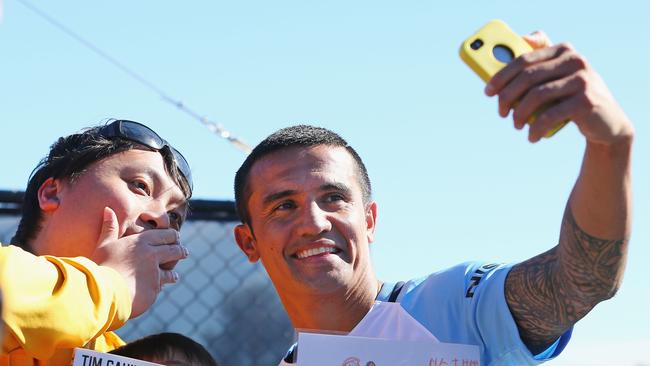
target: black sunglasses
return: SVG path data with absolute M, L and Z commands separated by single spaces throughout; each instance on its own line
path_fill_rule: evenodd
M 162 138 L 154 131 L 143 124 L 134 121 L 124 120 L 117 120 L 102 127 L 98 132 L 103 136 L 107 138 L 118 137 L 133 141 L 157 150 L 168 148 L 171 152 L 176 164 L 192 189 L 193 185 L 190 168 L 188 163 L 181 153 L 171 146 L 167 141 Z

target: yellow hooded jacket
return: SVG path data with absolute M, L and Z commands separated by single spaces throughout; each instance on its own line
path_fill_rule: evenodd
M 2 317 L 5 327 L 0 356 L 0 366 L 32 366 L 37 365 L 70 366 L 73 348 L 80 347 L 106 352 L 123 345 L 123 341 L 111 331 L 120 327 L 129 319 L 131 311 L 131 296 L 123 278 L 111 268 L 99 266 L 87 258 L 62 258 L 50 256 L 36 256 L 15 246 L 0 247 L 0 286 L 3 296 Z

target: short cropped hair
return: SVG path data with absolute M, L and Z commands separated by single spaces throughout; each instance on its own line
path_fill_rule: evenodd
M 165 360 L 169 360 L 176 354 L 183 356 L 190 365 L 203 366 L 217 366 L 217 363 L 207 350 L 200 344 L 190 338 L 177 333 L 166 332 L 147 336 L 108 352 L 112 354 L 153 362 Z
M 238 215 L 242 223 L 250 224 L 250 215 L 248 209 L 248 200 L 250 196 L 249 187 L 249 176 L 254 164 L 266 156 L 280 150 L 296 147 L 309 147 L 321 145 L 344 147 L 355 161 L 357 170 L 357 179 L 362 190 L 363 202 L 367 204 L 371 199 L 371 184 L 366 167 L 358 153 L 338 134 L 328 129 L 307 125 L 297 125 L 278 130 L 266 138 L 253 149 L 236 173 L 234 185 L 236 207 Z
M 82 132 L 59 138 L 50 148 L 49 154 L 41 160 L 31 174 L 25 191 L 22 209 L 22 216 L 16 232 L 10 243 L 30 252 L 34 251 L 30 244 L 38 235 L 43 217 L 38 200 L 38 191 L 42 184 L 49 178 L 60 179 L 67 179 L 72 183 L 85 172 L 90 165 L 96 162 L 118 153 L 134 149 L 156 150 L 127 139 L 119 137 L 105 138 L 100 132 L 102 125 L 84 129 Z M 163 157 L 166 171 L 183 192 L 187 199 L 191 198 L 192 189 L 188 181 L 180 171 L 171 152 L 167 147 L 159 151 Z

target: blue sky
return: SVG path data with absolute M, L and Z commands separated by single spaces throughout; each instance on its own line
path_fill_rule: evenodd
M 493 17 L 503 19 L 519 34 L 544 29 L 555 42 L 570 41 L 599 72 L 637 127 L 634 163 L 635 221 L 628 268 L 622 289 L 614 299 L 599 306 L 576 327 L 572 344 L 555 365 L 650 364 L 650 357 L 640 351 L 650 346 L 648 305 L 647 261 L 650 257 L 649 188 L 648 66 L 650 35 L 647 25 L 650 8 L 641 1 L 593 2 L 548 1 L 537 3 L 509 1 L 473 2 L 392 1 L 311 1 L 167 2 L 118 0 L 109 2 L 66 1 L 37 3 L 44 11 L 195 110 L 253 145 L 277 128 L 298 123 L 311 123 L 339 131 L 359 152 L 368 166 L 379 208 L 377 241 L 372 245 L 375 269 L 386 280 L 408 279 L 472 259 L 506 262 L 522 261 L 555 245 L 563 210 L 579 168 L 584 142 L 572 124 L 551 139 L 534 145 L 496 113 L 496 100 L 483 96 L 483 83 L 461 61 L 457 53 L 461 41 Z M 164 102 L 157 95 L 40 18 L 16 0 L 4 0 L 4 19 L 0 25 L 0 130 L 4 137 L 0 149 L 0 189 L 23 189 L 32 168 L 56 138 L 113 117 L 143 121 L 173 143 L 193 166 L 196 198 L 232 199 L 232 176 L 245 156 L 194 120 Z M 593 349 L 613 348 L 593 359 Z

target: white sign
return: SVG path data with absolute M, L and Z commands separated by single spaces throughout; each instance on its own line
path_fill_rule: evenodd
M 72 366 L 164 366 L 159 364 L 144 361 L 116 355 L 105 353 L 79 348 L 75 348 Z
M 306 333 L 299 333 L 298 337 L 297 362 L 298 366 L 406 366 L 480 366 L 479 346 L 444 343 L 429 341 L 390 340 L 386 339 Z

